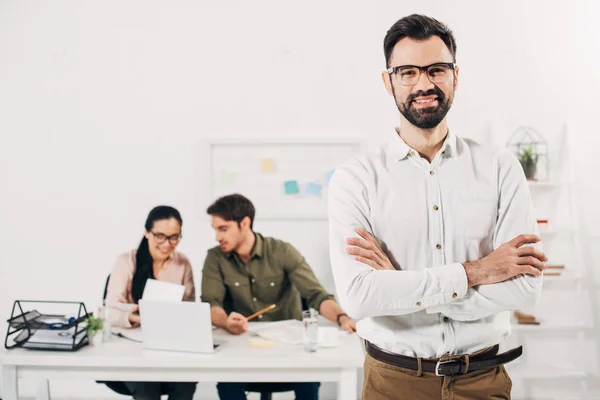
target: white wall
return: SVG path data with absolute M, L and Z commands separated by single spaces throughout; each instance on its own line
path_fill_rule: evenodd
M 553 141 L 566 121 L 570 120 L 577 188 L 578 213 L 585 225 L 583 240 L 586 260 L 592 265 L 600 254 L 594 244 L 600 236 L 600 215 L 596 211 L 599 136 L 594 121 L 600 84 L 597 44 L 598 28 L 591 24 L 600 11 L 596 4 L 580 2 L 580 8 L 557 1 L 432 1 L 412 6 L 400 1 L 261 2 L 135 1 L 32 1 L 6 0 L 0 3 L 0 191 L 0 319 L 9 314 L 14 299 L 71 299 L 97 306 L 104 282 L 117 254 L 138 245 L 147 211 L 159 202 L 174 205 L 183 213 L 185 237 L 180 247 L 191 259 L 198 277 L 206 249 L 213 246 L 212 233 L 201 212 L 208 204 L 195 204 L 196 143 L 209 136 L 360 136 L 377 141 L 397 123 L 397 110 L 384 90 L 379 75 L 384 66 L 382 41 L 386 31 L 399 17 L 415 12 L 430 14 L 449 24 L 456 33 L 461 78 L 451 117 L 451 127 L 458 135 L 490 139 L 503 144 L 518 124 L 536 126 Z M 332 284 L 324 243 L 326 223 L 269 223 L 257 221 L 256 230 L 293 242 L 306 256 L 330 289 Z

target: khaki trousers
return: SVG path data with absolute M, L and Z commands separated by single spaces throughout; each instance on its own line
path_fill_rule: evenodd
M 512 382 L 503 366 L 486 370 L 480 370 L 461 375 L 438 377 L 434 373 L 414 371 L 410 369 L 395 366 L 376 360 L 367 354 L 364 365 L 364 379 L 362 400 L 394 400 L 398 399 L 417 400 L 459 400 L 492 399 L 496 400 L 505 399 L 509 400 L 512 386 Z M 443 357 L 442 360 L 453 360 L 460 357 Z

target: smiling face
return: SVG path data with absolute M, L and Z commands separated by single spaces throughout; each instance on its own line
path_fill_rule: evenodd
M 179 241 L 179 237 L 181 234 L 181 225 L 177 219 L 173 218 L 155 220 L 151 229 L 145 233 L 146 239 L 147 237 L 149 250 L 153 260 L 156 261 L 164 261 L 168 259 L 170 255 L 175 249 Z
M 458 68 L 449 69 L 442 79 L 433 77 L 439 72 L 432 68 L 427 72 L 423 70 L 415 84 L 405 84 L 413 79 L 407 79 L 406 73 L 415 73 L 415 69 L 409 70 L 401 69 L 393 73 L 384 72 L 382 76 L 387 90 L 394 98 L 401 115 L 411 124 L 422 129 L 432 129 L 439 125 L 444 119 L 452 104 L 458 81 Z M 427 39 L 418 41 L 410 38 L 401 39 L 394 47 L 389 62 L 390 67 L 409 66 L 423 67 L 439 63 L 453 63 L 453 57 L 449 49 L 439 36 L 432 36 Z

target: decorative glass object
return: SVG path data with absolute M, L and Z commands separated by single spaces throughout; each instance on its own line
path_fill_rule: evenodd
M 534 128 L 525 126 L 521 126 L 516 129 L 508 143 L 507 146 L 515 155 L 519 160 L 524 171 L 526 178 L 533 181 L 547 181 L 549 178 L 548 147 L 547 142 L 541 134 Z

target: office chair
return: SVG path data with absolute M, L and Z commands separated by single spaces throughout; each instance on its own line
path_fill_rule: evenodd
M 127 396 L 132 396 L 132 394 L 127 387 L 124 382 L 118 381 L 95 381 L 100 384 L 104 384 L 110 389 L 116 393 Z M 106 280 L 103 296 L 103 300 L 106 300 L 108 285 L 110 278 L 110 273 Z M 165 385 L 161 385 L 161 394 L 164 395 L 168 394 L 168 389 Z

